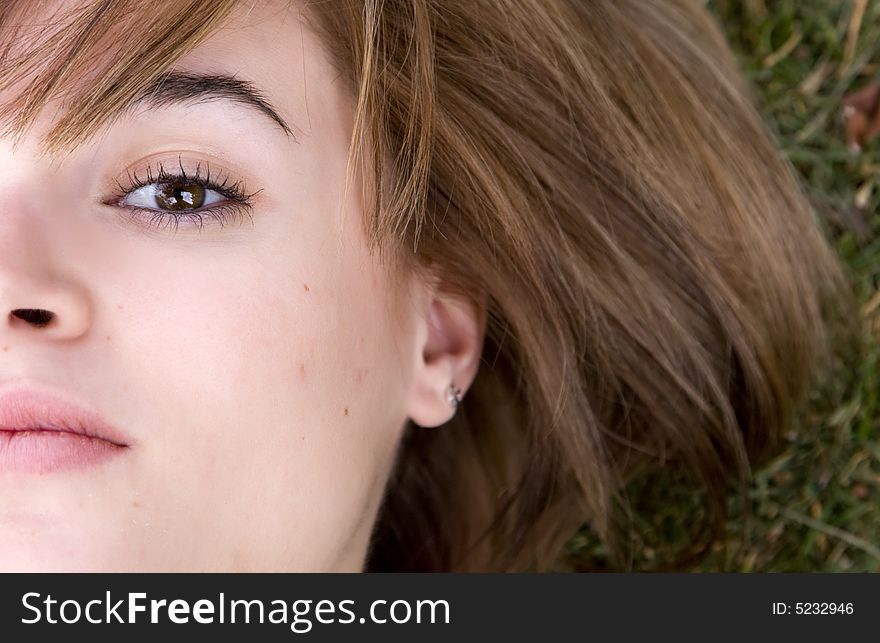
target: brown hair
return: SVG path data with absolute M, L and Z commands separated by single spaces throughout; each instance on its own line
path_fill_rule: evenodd
M 307 3 L 307 13 L 333 61 L 348 79 L 357 108 L 351 160 L 366 160 L 375 196 L 367 221 L 374 243 L 396 266 L 441 277 L 450 292 L 488 307 L 487 338 L 479 374 L 454 420 L 438 431 L 408 427 L 377 525 L 369 568 L 387 570 L 531 570 L 551 568 L 567 538 L 586 520 L 609 542 L 614 542 L 614 500 L 626 480 L 649 464 L 672 462 L 687 465 L 706 486 L 712 516 L 721 516 L 729 473 L 746 479 L 752 463 L 773 450 L 818 369 L 831 354 L 833 330 L 851 304 L 845 279 L 789 169 L 779 155 L 748 97 L 719 31 L 697 0 L 442 0 L 338 0 Z M 233 0 L 170 2 L 144 12 L 131 0 L 95 0 L 82 3 L 71 26 L 49 31 L 36 51 L 23 56 L 5 45 L 0 90 L 26 80 L 26 87 L 0 114 L 19 133 L 48 100 L 60 96 L 79 107 L 60 119 L 47 142 L 61 148 L 88 134 L 217 25 L 238 4 Z M 94 56 L 121 29 L 126 44 L 103 70 L 94 70 Z M 0 22 L 5 32 L 19 4 L 4 2 Z M 70 82 L 88 66 L 96 79 L 88 84 Z

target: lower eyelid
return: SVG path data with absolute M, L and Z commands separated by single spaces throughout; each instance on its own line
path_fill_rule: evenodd
M 200 231 L 207 227 L 215 226 L 221 228 L 236 225 L 240 225 L 246 222 L 254 223 L 250 205 L 228 201 L 220 205 L 189 211 L 176 211 L 162 210 L 123 205 L 119 207 L 128 211 L 128 217 L 137 225 L 146 227 L 152 231 L 157 231 L 161 232 L 169 230 L 176 233 L 180 228 Z

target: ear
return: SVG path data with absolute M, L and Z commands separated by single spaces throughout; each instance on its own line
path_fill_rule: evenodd
M 447 293 L 443 293 L 435 286 L 428 293 L 423 302 L 417 323 L 415 349 L 415 363 L 408 401 L 408 416 L 417 425 L 424 427 L 436 427 L 448 422 L 455 414 L 457 407 L 449 402 L 448 391 L 450 384 L 460 389 L 464 396 L 475 378 L 481 358 L 486 320 L 486 306 Z

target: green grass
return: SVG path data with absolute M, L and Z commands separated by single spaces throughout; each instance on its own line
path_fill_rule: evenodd
M 847 268 L 865 310 L 880 286 L 880 136 L 855 157 L 847 150 L 841 115 L 841 96 L 880 77 L 880 0 L 869 0 L 859 7 L 860 0 L 712 0 L 708 3 L 724 28 L 744 70 L 755 86 L 758 104 L 784 152 L 802 176 L 825 231 Z M 815 392 L 780 455 L 756 472 L 745 498 L 731 492 L 726 536 L 701 563 L 686 567 L 704 571 L 880 571 L 880 441 L 878 405 L 880 401 L 880 310 L 872 315 L 864 314 L 865 348 L 856 362 L 841 364 Z M 692 536 L 689 529 L 700 517 L 702 494 L 676 472 L 660 471 L 634 483 L 627 491 L 632 506 L 624 546 L 630 557 L 625 568 L 638 571 L 661 569 L 672 561 Z M 570 560 L 574 568 L 609 568 L 608 556 L 591 531 L 586 530 L 569 543 Z

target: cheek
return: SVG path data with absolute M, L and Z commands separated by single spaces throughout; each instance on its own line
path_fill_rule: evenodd
M 289 262 L 290 248 L 263 256 L 259 262 L 241 258 L 200 270 L 194 264 L 182 272 L 179 258 L 173 270 L 156 269 L 154 260 L 141 272 L 131 260 L 124 316 L 142 320 L 120 343 L 139 382 L 141 430 L 139 437 L 149 463 L 146 505 L 158 511 L 184 515 L 194 529 L 225 534 L 215 545 L 224 554 L 247 546 L 251 524 L 261 523 L 264 539 L 296 543 L 300 555 L 313 561 L 331 551 L 333 537 L 341 538 L 358 523 L 383 486 L 405 415 L 402 409 L 408 365 L 397 348 L 399 320 L 391 318 L 385 304 L 385 276 L 362 246 L 349 242 L 348 247 L 299 262 Z M 273 549 L 261 543 L 268 557 Z

